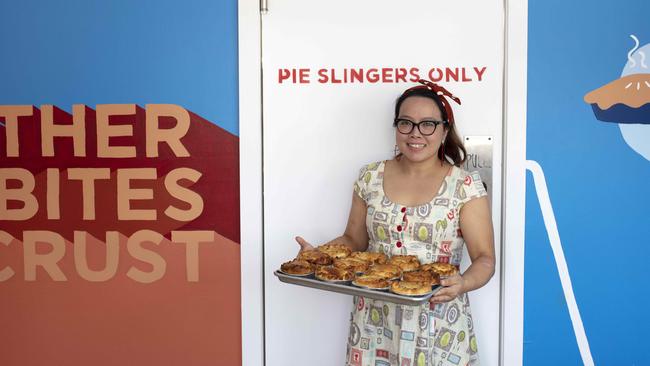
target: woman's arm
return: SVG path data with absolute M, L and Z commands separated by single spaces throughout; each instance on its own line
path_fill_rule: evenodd
M 467 246 L 468 252 L 472 262 L 468 269 L 461 275 L 452 276 L 440 282 L 443 286 L 447 286 L 439 291 L 432 297 L 431 302 L 440 302 L 449 301 L 462 294 L 479 288 L 485 285 L 493 275 L 495 270 L 495 254 L 492 223 L 487 196 L 468 201 L 461 209 L 460 220 L 460 226 L 462 234 Z
M 343 244 L 349 247 L 354 251 L 366 251 L 368 244 L 368 235 L 366 227 L 366 219 L 367 207 L 364 201 L 355 193 L 353 193 L 352 203 L 346 228 L 344 234 L 326 243 L 327 244 L 332 244 L 334 243 Z M 296 240 L 301 247 L 301 251 L 306 250 L 314 249 L 314 246 L 307 242 L 302 237 L 298 236 Z

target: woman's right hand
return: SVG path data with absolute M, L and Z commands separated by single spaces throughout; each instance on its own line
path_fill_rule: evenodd
M 313 250 L 314 248 L 314 246 L 312 245 L 303 238 L 300 236 L 296 236 L 295 239 L 296 241 L 300 246 L 301 247 L 300 252 L 307 250 Z

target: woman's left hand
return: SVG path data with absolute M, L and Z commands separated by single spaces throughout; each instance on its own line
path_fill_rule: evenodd
M 431 297 L 430 302 L 431 304 L 438 303 L 447 302 L 452 300 L 461 295 L 465 292 L 464 279 L 459 273 L 441 280 L 441 284 L 443 287 L 435 293 L 435 295 Z

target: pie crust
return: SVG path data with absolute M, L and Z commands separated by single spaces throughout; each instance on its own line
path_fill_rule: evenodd
M 319 247 L 316 249 L 327 254 L 334 259 L 348 257 L 352 252 L 350 248 L 342 244 L 327 244 L 319 246 Z
M 402 271 L 399 266 L 391 264 L 378 264 L 373 266 L 365 273 L 379 276 L 390 280 L 392 279 L 396 279 L 401 277 Z
M 329 255 L 321 251 L 315 250 L 304 250 L 299 253 L 297 258 L 303 260 L 307 261 L 315 265 L 328 265 L 332 264 L 333 260 Z
M 417 262 L 418 264 L 420 263 L 418 257 L 415 255 L 394 255 L 389 259 L 392 261 L 398 261 L 403 262 L 401 261 L 410 262 Z
M 421 266 L 421 270 L 431 271 L 438 274 L 440 276 L 451 276 L 458 273 L 457 267 L 452 264 L 448 263 L 430 263 Z
M 342 258 L 334 260 L 334 267 L 342 268 L 352 270 L 353 272 L 360 273 L 365 272 L 369 268 L 370 264 L 369 262 L 362 260 L 358 258 L 350 257 Z
M 431 292 L 432 289 L 431 284 L 425 281 L 396 281 L 391 284 L 391 291 L 397 294 L 413 296 L 418 295 L 425 295 Z
M 369 262 L 373 264 L 383 264 L 387 263 L 388 259 L 387 257 L 384 253 L 374 252 L 353 252 L 350 257 L 357 258 L 358 258 Z
M 314 266 L 310 263 L 304 260 L 296 259 L 288 262 L 283 263 L 280 268 L 282 272 L 287 274 L 294 275 L 308 275 L 314 273 Z
M 354 285 L 367 288 L 374 289 L 388 289 L 390 285 L 390 281 L 387 279 L 378 275 L 366 274 L 367 275 L 362 275 L 356 278 L 353 282 Z
M 354 279 L 355 275 L 353 271 L 347 269 L 330 266 L 323 266 L 317 268 L 315 274 L 316 278 L 323 281 L 349 281 Z
M 632 108 L 638 108 L 650 102 L 650 74 L 631 74 L 615 80 L 607 84 L 588 93 L 584 97 L 584 102 L 591 104 L 596 104 L 599 108 L 604 110 L 609 108 L 616 104 L 623 104 Z
M 418 281 L 427 282 L 432 285 L 436 285 L 440 283 L 440 279 L 438 274 L 432 271 L 420 270 L 416 270 L 418 271 L 404 272 L 402 279 L 405 281 Z
M 396 265 L 400 267 L 402 271 L 406 272 L 416 270 L 420 267 L 420 263 L 416 256 L 408 255 L 396 255 L 391 257 L 388 263 Z

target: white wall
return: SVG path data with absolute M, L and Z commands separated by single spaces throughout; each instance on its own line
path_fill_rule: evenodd
M 260 17 L 258 1 L 238 0 L 239 90 L 240 178 L 241 251 L 242 351 L 242 365 L 264 365 L 263 312 L 263 291 L 262 188 L 261 82 Z
M 392 1 L 346 1 L 310 2 L 302 0 L 277 0 L 269 4 L 269 13 L 262 16 L 263 70 L 264 262 L 266 365 L 324 365 L 341 364 L 344 360 L 351 297 L 282 284 L 271 274 L 283 262 L 292 258 L 299 250 L 292 238 L 299 233 L 317 245 L 338 235 L 344 230 L 352 194 L 352 184 L 362 164 L 391 157 L 395 134 L 391 126 L 393 102 L 400 92 L 414 83 L 323 84 L 315 82 L 319 68 L 419 67 L 424 77 L 430 67 L 488 67 L 481 81 L 443 83 L 462 99 L 463 105 L 454 109 L 461 135 L 490 135 L 494 137 L 493 206 L 497 250 L 500 246 L 501 208 L 503 54 L 504 25 L 503 2 L 493 0 L 468 4 L 425 0 L 396 3 Z M 499 333 L 500 267 L 488 286 L 471 294 L 481 359 L 484 365 L 497 365 L 499 361 Z M 310 83 L 278 83 L 278 69 L 291 67 L 311 69 Z

